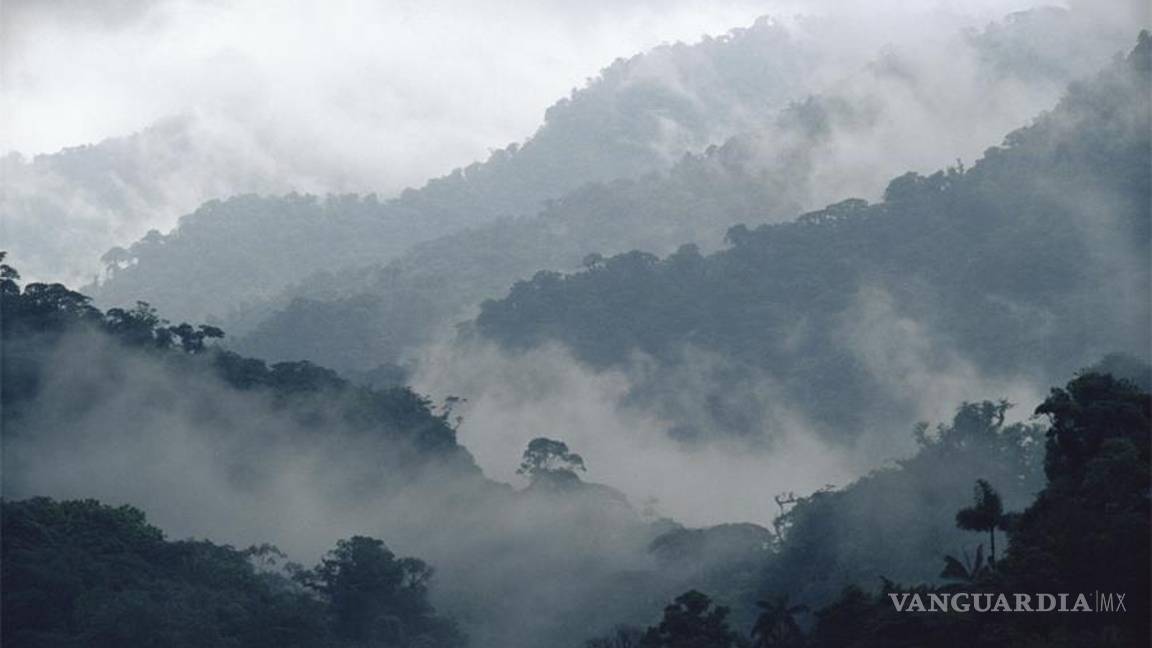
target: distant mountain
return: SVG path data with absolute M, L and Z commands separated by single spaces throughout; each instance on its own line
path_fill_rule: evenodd
M 339 369 L 364 371 L 385 363 L 402 363 L 423 345 L 450 331 L 451 324 L 471 316 L 480 300 L 502 294 L 510 284 L 542 268 L 574 269 L 597 258 L 637 247 L 669 252 L 685 241 L 698 241 L 712 249 L 721 245 L 717 237 L 728 225 L 749 220 L 776 220 L 797 211 L 799 203 L 793 194 L 803 183 L 786 173 L 767 175 L 748 168 L 738 147 L 726 145 L 701 155 L 687 156 L 667 173 L 586 186 L 550 203 L 536 218 L 504 219 L 417 245 L 387 265 L 343 272 L 319 272 L 265 304 L 232 313 L 230 327 L 249 331 L 231 344 L 238 350 L 268 358 L 321 360 Z M 340 337 L 326 334 L 332 329 L 344 332 Z
M 822 145 L 794 163 L 809 166 L 807 186 L 790 188 L 790 196 L 804 196 L 803 208 L 814 208 L 844 195 L 877 197 L 886 177 L 905 169 L 933 169 L 958 155 L 975 154 L 1008 129 L 1053 101 L 1068 80 L 1100 66 L 1120 45 L 1114 34 L 1066 10 L 1030 12 L 980 31 L 948 34 L 938 43 L 887 46 L 879 58 L 870 50 L 863 59 L 827 45 L 842 36 L 843 25 L 812 19 L 790 28 L 768 19 L 692 45 L 668 45 L 611 65 L 596 79 L 549 109 L 539 130 L 527 141 L 494 151 L 486 162 L 473 164 L 381 203 L 369 216 L 382 224 L 324 232 L 319 224 L 295 243 L 268 229 L 281 212 L 303 214 L 295 198 L 264 198 L 259 207 L 225 200 L 206 212 L 192 213 L 167 235 L 153 234 L 104 259 L 118 270 L 87 290 L 100 304 L 115 305 L 145 300 L 180 318 L 226 318 L 233 309 L 259 305 L 322 267 L 329 272 L 386 264 L 414 245 L 501 218 L 534 216 L 549 199 L 558 199 L 588 183 L 632 179 L 671 168 L 686 153 L 700 153 L 738 133 L 768 130 L 763 143 L 769 147 L 796 148 L 774 131 L 781 110 L 814 94 L 849 105 L 852 117 L 833 121 Z M 303 168 L 276 179 L 306 191 L 322 185 Z M 255 283 L 238 280 L 254 261 L 277 269 Z M 336 211 L 316 206 L 306 216 L 322 223 Z M 248 189 L 237 181 L 232 190 L 266 192 L 268 183 Z M 1051 44 L 1070 40 L 1083 44 L 1073 49 Z M 209 268 L 196 260 L 208 254 L 215 260 Z M 199 283 L 180 279 L 195 270 Z
M 383 364 L 404 364 L 424 344 L 451 331 L 451 324 L 471 317 L 482 300 L 500 296 L 509 284 L 543 269 L 572 271 L 593 254 L 609 256 L 636 248 L 662 256 L 690 243 L 705 253 L 722 247 L 724 230 L 737 223 L 775 222 L 846 196 L 879 197 L 889 178 L 908 169 L 936 169 L 965 151 L 974 155 L 1040 110 L 1054 104 L 1071 75 L 1083 71 L 1085 58 L 1063 59 L 1071 54 L 1035 39 L 1035 34 L 1079 30 L 1067 11 L 1051 9 L 1018 14 L 939 48 L 958 47 L 955 63 L 939 63 L 942 52 L 888 50 L 821 92 L 793 102 L 751 128 L 697 154 L 686 155 L 668 170 L 607 182 L 591 183 L 546 203 L 538 217 L 502 219 L 417 245 L 391 263 L 339 271 L 322 270 L 273 297 L 230 312 L 222 319 L 237 333 L 236 348 L 268 358 L 317 360 L 347 371 L 366 371 Z M 937 82 L 942 68 L 963 76 L 944 86 Z M 324 333 L 335 327 L 351 333 L 338 339 Z M 1038 71 L 1029 61 L 1045 63 Z
M 920 450 L 911 458 L 838 489 L 790 499 L 773 532 L 749 523 L 688 530 L 667 519 L 645 521 L 610 487 L 582 482 L 572 471 L 545 471 L 520 491 L 483 479 L 454 439 L 447 412 L 435 414 L 407 389 L 376 391 L 351 386 L 331 372 L 307 363 L 266 364 L 212 348 L 212 327 L 169 326 L 148 309 L 99 311 L 62 285 L 19 285 L 15 271 L 0 263 L 4 412 L 3 614 L 5 642 L 63 646 L 97 637 L 117 644 L 212 645 L 362 645 L 364 636 L 385 637 L 400 646 L 457 646 L 462 628 L 478 646 L 563 646 L 570 637 L 603 633 L 620 623 L 649 623 L 654 604 L 690 587 L 703 587 L 734 608 L 733 620 L 748 628 L 765 594 L 791 593 L 802 603 L 825 605 L 842 584 L 889 576 L 932 582 L 943 551 L 956 552 L 971 537 L 952 526 L 953 510 L 966 504 L 973 477 L 992 479 L 1010 510 L 1035 493 L 1041 467 L 1040 424 L 1005 424 L 1003 402 L 962 406 L 950 426 L 915 431 Z M 135 507 L 142 501 L 183 532 L 233 540 L 273 526 L 295 554 L 354 529 L 388 533 L 397 546 L 419 546 L 436 567 L 395 555 L 379 541 L 360 535 L 341 541 L 310 571 L 282 563 L 289 558 L 268 544 L 242 551 L 206 540 L 169 540 Z M 1141 429 L 1139 404 L 1148 396 L 1134 391 L 1107 403 L 1133 433 Z M 1110 357 L 1097 367 L 1146 385 L 1150 368 L 1132 359 Z M 1145 464 L 1135 452 L 1127 466 Z M 896 544 L 885 529 L 900 528 Z M 104 506 L 94 498 L 131 505 Z
M 673 392 L 678 368 L 687 370 L 692 350 L 718 355 L 726 365 L 695 407 L 680 398 L 667 403 L 687 439 L 721 433 L 757 436 L 763 434 L 764 412 L 787 406 L 797 410 L 831 438 L 851 440 L 881 421 L 910 420 L 917 402 L 934 389 L 956 389 L 987 375 L 1002 381 L 1055 380 L 1115 349 L 1148 359 L 1150 233 L 1150 113 L 1152 44 L 1144 31 L 1135 50 L 1089 82 L 1074 84 L 1059 105 L 987 152 L 971 169 L 951 168 L 926 177 L 911 172 L 892 181 L 879 205 L 852 199 L 800 217 L 796 222 L 729 229 L 730 248 L 707 257 L 686 248 L 664 259 L 634 250 L 572 275 L 544 272 L 514 286 L 507 298 L 486 303 L 474 325 L 479 335 L 510 349 L 528 349 L 554 340 L 594 368 L 626 367 L 636 353 L 658 360 L 662 370 L 647 373 L 637 396 L 659 402 Z M 779 386 L 770 398 L 751 387 L 760 380 Z
M 225 485 L 235 485 L 265 475 L 260 463 L 277 461 L 275 447 L 304 451 L 320 443 L 362 444 L 373 457 L 371 485 L 382 489 L 433 465 L 477 480 L 481 477 L 469 453 L 457 444 L 454 429 L 426 400 L 403 387 L 372 391 L 349 383 L 330 370 L 305 362 L 273 364 L 221 350 L 211 342 L 224 333 L 212 326 L 172 325 L 148 307 L 100 310 L 90 305 L 90 299 L 59 284 L 31 283 L 21 288 L 14 270 L 2 264 L 0 274 L 4 404 L 4 491 L 13 496 L 36 495 L 70 466 L 101 458 L 111 465 L 127 469 L 137 457 L 126 446 L 122 455 L 114 449 L 137 442 L 161 445 L 169 458 L 202 444 L 228 448 L 219 467 Z M 162 466 L 134 466 L 137 471 L 164 470 Z M 45 462 L 45 452 L 61 464 Z
M 645 520 L 616 489 L 580 480 L 574 473 L 556 484 L 533 483 L 521 490 L 484 478 L 467 450 L 458 444 L 450 407 L 437 407 L 405 387 L 372 390 L 351 384 L 330 370 L 305 362 L 271 364 L 225 351 L 213 343 L 223 332 L 210 326 L 172 325 L 148 308 L 98 310 L 86 297 L 59 284 L 21 283 L 0 253 L 0 378 L 4 402 L 2 443 L 4 508 L 3 610 L 5 643 L 37 640 L 38 645 L 72 645 L 95 634 L 134 644 L 203 645 L 195 637 L 222 638 L 218 645 L 297 640 L 306 645 L 348 645 L 327 639 L 348 634 L 347 619 L 333 618 L 324 596 L 314 597 L 250 562 L 279 556 L 266 546 L 247 553 L 204 541 L 166 542 L 158 530 L 144 523 L 141 507 L 178 538 L 192 533 L 243 546 L 273 539 L 289 556 L 312 559 L 342 536 L 366 533 L 387 536 L 397 549 L 415 547 L 440 570 L 431 597 L 437 609 L 452 615 L 478 644 L 519 648 L 558 644 L 575 632 L 635 620 L 646 602 L 682 588 L 697 559 L 687 556 L 682 574 L 655 570 L 647 547 L 674 523 Z M 436 619 L 422 593 L 376 628 L 411 622 L 405 645 L 455 646 L 456 635 Z M 267 623 L 303 625 L 281 637 Z M 355 553 L 386 559 L 365 540 Z M 421 633 L 440 636 L 444 643 L 418 643 Z M 421 567 L 413 573 L 421 584 L 431 575 Z M 132 507 L 102 507 L 94 499 Z
M 189 114 L 160 121 L 137 133 L 26 159 L 15 152 L 0 158 L 0 210 L 6 243 L 31 279 L 67 282 L 73 286 L 92 281 L 102 270 L 100 258 L 109 248 L 144 236 L 150 229 L 165 229 L 209 198 L 245 192 L 284 193 L 295 188 L 317 190 L 326 186 L 291 170 L 262 144 L 240 129 L 223 127 L 198 115 Z
M 787 101 L 808 91 L 807 78 L 818 62 L 808 44 L 798 42 L 781 26 L 764 19 L 750 27 L 692 45 L 671 44 L 611 65 L 585 87 L 548 109 L 543 126 L 527 141 L 494 151 L 487 161 L 462 168 L 372 208 L 369 220 L 356 228 L 324 232 L 324 225 L 333 212 L 322 199 L 303 212 L 295 197 L 230 200 L 214 203 L 181 219 L 181 224 L 167 235 L 156 233 L 105 259 L 116 270 L 88 289 L 98 303 L 112 305 L 145 300 L 180 318 L 203 319 L 270 295 L 322 267 L 333 270 L 387 261 L 411 245 L 501 217 L 535 214 L 546 199 L 558 197 L 588 182 L 635 176 L 670 166 L 686 152 L 701 149 L 769 116 Z M 317 221 L 307 236 L 275 231 L 306 226 L 275 223 L 284 211 Z M 253 263 L 277 268 L 263 282 L 251 283 L 239 279 Z M 194 271 L 201 280 L 187 283 L 177 277 Z M 210 265 L 201 262 L 209 254 L 214 260 Z

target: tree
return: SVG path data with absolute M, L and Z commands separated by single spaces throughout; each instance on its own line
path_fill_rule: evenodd
M 1148 575 L 1152 565 L 1152 501 L 1150 495 L 1152 396 L 1132 382 L 1101 373 L 1087 373 L 1069 382 L 1065 388 L 1054 390 L 1035 412 L 1050 419 L 1045 461 L 1048 484 L 1012 526 L 1010 547 L 999 567 L 1007 589 L 1018 591 L 1125 592 L 1125 606 L 1133 613 L 1110 616 L 1103 622 L 1120 627 L 1130 640 L 1125 645 L 1149 645 L 1148 610 L 1152 608 Z
M 691 590 L 677 597 L 672 604 L 666 607 L 661 622 L 656 626 L 648 628 L 639 644 L 641 648 L 730 648 L 735 645 L 738 637 L 729 627 L 727 621 L 729 610 L 726 606 L 714 606 L 710 597 L 696 590 Z
M 191 354 L 202 353 L 205 349 L 205 339 L 218 338 L 224 337 L 224 332 L 216 327 L 202 324 L 196 327 L 186 323 L 182 323 L 178 326 L 166 327 L 164 336 L 170 339 L 174 337 L 179 339 L 179 347 L 185 352 Z
M 21 279 L 18 271 L 10 265 L 3 263 L 7 255 L 7 251 L 0 251 L 0 295 L 9 296 L 18 295 L 20 290 L 17 282 Z
M 990 540 L 989 565 L 995 564 L 995 529 L 1004 527 L 1008 518 L 1004 515 L 1001 497 L 986 480 L 978 479 L 974 488 L 973 506 L 962 509 L 956 513 L 956 524 L 958 528 L 971 531 L 988 531 Z
M 115 308 L 109 309 L 105 316 L 105 330 L 129 345 L 138 346 L 155 346 L 166 349 L 171 344 L 171 334 L 165 326 L 168 322 L 160 317 L 155 308 L 146 302 L 138 301 L 133 309 Z
M 335 631 L 341 637 L 360 642 L 385 642 L 389 645 L 452 645 L 459 642 L 459 637 L 451 623 L 433 616 L 433 609 L 427 600 L 427 584 L 434 570 L 417 558 L 397 558 L 380 540 L 362 536 L 355 536 L 346 540 L 340 540 L 315 569 L 297 572 L 296 579 L 306 587 L 322 594 L 329 604 L 336 623 Z
M 521 464 L 516 473 L 527 476 L 532 482 L 542 477 L 557 477 L 574 478 L 576 471 L 586 471 L 585 465 L 582 457 L 578 454 L 571 452 L 566 443 L 541 437 L 532 440 L 527 447 L 523 454 Z
M 796 620 L 795 615 L 808 610 L 805 605 L 789 605 L 788 595 L 781 595 L 765 601 L 760 601 L 756 604 L 762 609 L 752 629 L 753 644 L 754 648 L 801 648 L 805 642 L 804 634 Z
M 988 567 L 985 563 L 983 553 L 983 545 L 978 545 L 974 561 L 964 552 L 964 562 L 949 554 L 945 556 L 945 567 L 940 574 L 940 577 L 970 584 L 974 584 L 988 573 Z
M 148 523 L 143 512 L 127 506 L 110 507 L 93 500 L 59 501 L 37 498 L 1 502 L 0 569 L 3 580 L 1 643 L 5 646 L 164 646 L 172 648 L 251 646 L 255 648 L 331 646 L 323 603 L 270 574 L 255 570 L 250 555 L 275 552 L 271 547 L 242 551 L 204 541 L 167 541 L 160 530 Z

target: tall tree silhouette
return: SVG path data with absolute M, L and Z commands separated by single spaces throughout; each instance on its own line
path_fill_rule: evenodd
M 521 463 L 517 473 L 528 477 L 533 480 L 542 476 L 553 475 L 560 473 L 575 475 L 576 471 L 586 471 L 583 458 L 579 454 L 571 452 L 567 444 L 561 441 L 541 437 L 532 440 L 523 453 Z
M 640 643 L 640 648 L 730 648 L 735 645 L 738 636 L 730 628 L 727 622 L 729 608 L 722 606 L 714 606 L 711 598 L 695 589 L 678 596 L 672 604 L 666 607 L 661 622 L 656 626 L 648 628 Z
M 974 488 L 973 506 L 962 509 L 956 513 L 956 525 L 961 529 L 980 532 L 986 530 L 989 534 L 990 544 L 989 561 L 990 565 L 995 563 L 995 529 L 1004 527 L 1008 518 L 1004 515 L 1001 497 L 986 480 L 978 479 Z
M 801 648 L 805 643 L 804 634 L 796 620 L 796 615 L 807 610 L 805 605 L 790 605 L 787 595 L 781 595 L 765 601 L 759 601 L 757 604 L 762 610 L 752 629 L 753 648 Z

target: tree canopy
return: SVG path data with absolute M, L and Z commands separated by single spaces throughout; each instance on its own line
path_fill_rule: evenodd
M 430 569 L 417 559 L 394 557 L 379 540 L 357 537 L 342 541 L 314 570 L 299 570 L 293 575 L 276 568 L 278 552 L 269 546 L 239 550 L 205 541 L 170 541 L 135 508 L 106 506 L 94 500 L 58 501 L 36 498 L 22 501 L 3 501 L 2 510 L 3 641 L 5 645 L 54 647 L 75 646 L 265 647 L 286 646 L 341 648 L 371 644 L 399 648 L 451 648 L 466 644 L 451 622 L 436 616 L 426 599 Z M 316 597 L 295 583 L 299 580 L 323 595 Z

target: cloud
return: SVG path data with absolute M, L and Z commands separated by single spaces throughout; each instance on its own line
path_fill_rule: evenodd
M 552 4 L 420 2 L 203 2 L 161 0 L 114 3 L 97 11 L 83 2 L 5 3 L 0 13 L 0 151 L 20 151 L 24 157 L 7 156 L 0 171 L 0 226 L 29 278 L 84 283 L 99 271 L 98 256 L 114 245 L 126 245 L 154 228 L 166 231 L 205 200 L 250 192 L 376 192 L 388 196 L 486 156 L 492 150 L 529 137 L 540 124 L 546 108 L 619 56 L 628 56 L 666 40 L 692 40 L 752 21 L 756 3 L 738 1 L 714 7 L 703 2 Z
M 551 346 L 515 354 L 500 351 L 494 344 L 438 344 L 426 350 L 414 382 L 418 389 L 439 397 L 455 395 L 468 399 L 459 409 L 464 421 L 458 434 L 488 475 L 515 483 L 520 454 L 531 439 L 542 436 L 562 440 L 586 459 L 589 480 L 609 484 L 623 491 L 637 508 L 654 499 L 660 512 L 692 526 L 741 521 L 769 524 L 777 512 L 770 496 L 786 491 L 812 492 L 829 483 L 845 484 L 863 468 L 850 458 L 849 449 L 832 447 L 810 433 L 802 418 L 779 401 L 772 402 L 764 433 L 772 442 L 715 439 L 705 443 L 680 443 L 668 435 L 677 422 L 662 418 L 653 408 L 628 404 L 635 377 L 626 371 L 592 372 L 561 347 Z M 695 386 L 682 383 L 676 387 L 686 392 Z
M 890 173 L 935 168 L 958 157 L 970 158 L 1057 93 L 1061 85 L 985 84 L 957 30 L 979 27 L 1031 2 L 828 3 L 763 0 L 568 3 L 458 2 L 294 1 L 270 4 L 251 0 L 125 0 L 100 6 L 75 1 L 6 3 L 0 14 L 0 111 L 0 150 L 20 150 L 26 157 L 4 159 L 0 207 L 6 237 L 30 278 L 82 283 L 100 270 L 96 258 L 113 245 L 126 245 L 154 227 L 163 231 L 208 199 L 249 192 L 376 192 L 387 196 L 485 156 L 491 150 L 531 136 L 547 108 L 619 56 L 629 56 L 663 42 L 696 40 L 748 24 L 769 13 L 795 37 L 808 60 L 794 99 L 832 87 L 855 105 L 882 104 L 873 126 L 861 134 L 839 126 L 829 145 L 811 152 L 813 208 L 850 194 L 874 197 Z M 708 69 L 669 70 L 653 57 L 635 66 L 636 82 L 659 82 L 702 108 L 707 136 L 717 144 L 734 132 L 762 126 L 766 112 L 763 99 L 690 87 L 712 78 Z M 1062 37 L 1059 42 L 1098 44 L 1102 24 L 1131 40 L 1129 17 L 1141 14 L 1141 3 L 1119 2 L 1105 10 L 1077 6 L 1083 37 Z M 668 161 L 708 144 L 673 120 L 664 120 L 662 144 Z M 29 156 L 117 137 L 94 148 L 118 153 L 105 159 L 72 151 L 36 160 Z M 905 77 L 880 74 L 865 65 L 883 49 Z M 1072 50 L 1061 57 L 1094 65 L 1100 52 Z
M 6 3 L 4 29 L 6 127 L 0 133 L 0 149 L 36 154 L 134 132 L 172 115 L 195 113 L 237 123 L 257 133 L 272 133 L 278 157 L 307 157 L 313 165 L 343 168 L 332 188 L 392 192 L 484 156 L 489 149 L 530 136 L 546 107 L 619 56 L 628 56 L 663 42 L 690 41 L 750 23 L 757 16 L 831 13 L 829 4 L 739 0 L 717 3 L 688 0 L 670 2 L 516 3 L 506 0 L 478 4 L 452 1 L 374 3 L 361 0 L 320 3 L 298 0 L 287 2 L 159 0 L 115 3 L 106 11 L 93 11 L 89 2 Z M 872 55 L 879 45 L 910 35 L 909 22 L 927 14 L 949 22 L 978 25 L 1024 3 L 928 1 L 896 10 L 897 3 L 837 6 L 839 38 L 822 38 L 823 56 Z
M 1012 411 L 1013 416 L 1027 418 L 1046 395 L 1047 385 L 1038 384 L 1033 376 L 999 377 L 989 376 L 950 345 L 947 340 L 924 324 L 902 313 L 891 295 L 881 287 L 866 284 L 858 291 L 855 301 L 841 316 L 841 328 L 836 338 L 899 403 L 910 408 L 917 421 L 948 422 L 961 402 L 1005 399 L 1020 406 Z M 866 439 L 867 450 L 873 461 L 892 456 L 908 449 L 907 439 L 895 439 L 873 434 Z
M 251 1 L 197 2 L 170 0 L 116 5 L 125 16 L 109 24 L 109 14 L 90 11 L 84 3 L 20 4 L 6 8 L 7 102 L 11 119 L 0 140 L 0 148 L 39 153 L 136 131 L 161 118 L 197 110 L 257 126 L 277 129 L 302 152 L 354 162 L 363 172 L 353 179 L 374 189 L 399 189 L 483 156 L 487 150 L 531 134 L 547 106 L 615 59 L 670 40 L 691 40 L 749 22 L 759 12 L 758 3 L 738 1 L 715 6 L 700 2 L 652 3 L 473 3 L 440 1 L 378 3 L 355 0 L 327 3 L 299 1 L 271 4 Z
M 144 509 L 151 521 L 174 538 L 201 537 L 241 547 L 257 543 L 274 542 L 295 561 L 312 564 L 339 539 L 359 534 L 382 538 L 397 554 L 420 556 L 437 569 L 431 592 L 440 611 L 458 618 L 479 645 L 515 648 L 558 644 L 557 634 L 575 620 L 593 627 L 632 620 L 629 606 L 606 605 L 604 595 L 618 573 L 648 570 L 646 577 L 662 587 L 645 548 L 659 530 L 644 523 L 629 507 L 595 497 L 516 491 L 451 462 L 414 463 L 409 447 L 380 433 L 362 434 L 344 428 L 338 404 L 309 411 L 324 425 L 309 425 L 292 412 L 273 406 L 260 392 L 242 392 L 220 383 L 210 367 L 126 349 L 95 333 L 75 333 L 65 338 L 47 357 L 29 356 L 20 339 L 5 342 L 7 349 L 41 365 L 36 400 L 20 402 L 21 415 L 4 420 L 4 497 L 96 498 L 111 505 L 127 504 Z M 499 598 L 478 595 L 499 590 Z M 672 594 L 658 589 L 656 600 Z

